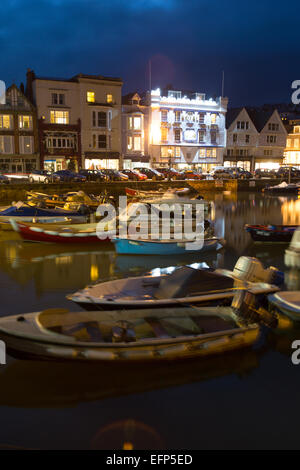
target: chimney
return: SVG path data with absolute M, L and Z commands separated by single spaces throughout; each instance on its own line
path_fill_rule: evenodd
M 28 99 L 33 103 L 33 89 L 32 85 L 34 80 L 35 80 L 35 75 L 34 71 L 28 68 L 27 70 L 26 77 L 26 87 L 25 94 Z
M 24 85 L 22 81 L 20 84 L 20 88 L 19 86 L 21 92 L 24 94 Z

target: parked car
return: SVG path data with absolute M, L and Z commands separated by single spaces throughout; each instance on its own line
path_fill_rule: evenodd
M 61 182 L 85 182 L 87 178 L 85 176 L 78 173 L 73 172 L 69 170 L 60 170 L 53 173 L 52 172 L 52 177 Z
M 163 175 L 155 169 L 146 168 L 140 167 L 136 167 L 138 168 L 134 168 L 134 170 L 137 170 L 143 174 L 145 174 L 149 180 L 150 179 L 154 181 L 157 180 L 164 180 L 164 175 Z
M 48 183 L 56 180 L 57 178 L 57 180 L 59 179 L 54 176 L 52 176 L 51 172 L 50 172 L 46 170 L 32 170 L 32 171 L 29 175 L 29 181 L 30 183 L 39 182 Z
M 85 169 L 81 169 L 79 172 L 79 174 L 85 176 L 87 181 L 91 181 L 98 182 L 105 181 L 107 180 L 107 176 L 101 171 L 99 170 Z
M 7 176 L 6 176 L 2 174 L 0 174 L 0 184 L 9 184 L 10 182 Z
M 178 171 L 172 168 L 158 167 L 156 170 L 163 175 L 164 175 L 165 179 L 177 180 L 181 179 L 181 173 Z
M 267 169 L 259 168 L 261 169 L 256 169 L 254 173 L 255 178 L 276 178 L 276 170 L 271 169 Z
M 128 181 L 128 176 L 124 174 L 120 171 L 111 169 L 101 169 L 101 172 L 108 177 L 108 181 Z
M 288 178 L 290 174 L 291 179 L 292 178 L 299 178 L 300 176 L 300 169 L 299 169 L 295 167 L 282 166 L 284 167 L 280 167 L 276 172 L 276 176 L 280 178 Z
M 182 170 L 180 173 L 181 179 L 186 180 L 184 179 L 198 180 L 206 178 L 201 174 L 194 170 L 190 170 L 186 169 L 188 170 Z
M 216 169 L 213 173 L 213 178 L 216 179 L 234 179 L 235 177 L 235 176 L 230 169 L 226 168 L 222 169 Z
M 253 175 L 248 171 L 240 167 L 227 167 L 231 172 L 236 179 L 248 179 L 253 178 Z
M 147 179 L 147 176 L 144 174 L 137 170 L 134 170 L 126 169 L 121 171 L 123 172 L 122 173 L 128 176 L 129 180 L 139 181 L 143 181 Z

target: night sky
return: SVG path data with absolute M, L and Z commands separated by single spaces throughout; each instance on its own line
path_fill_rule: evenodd
M 162 87 L 171 83 L 175 88 L 203 92 L 209 96 L 220 95 L 222 71 L 225 70 L 225 95 L 229 97 L 231 106 L 269 103 L 290 102 L 292 80 L 300 79 L 299 42 L 300 2 L 293 0 L 288 2 L 266 0 L 251 2 L 236 0 L 216 1 L 204 0 L 7 0 L 1 2 L 0 19 L 0 78 L 6 82 L 7 86 L 14 82 L 18 85 L 25 80 L 26 68 L 32 68 L 39 76 L 70 77 L 78 73 L 98 74 L 122 77 L 124 81 L 124 93 L 149 87 L 148 61 L 152 63 L 152 87 Z

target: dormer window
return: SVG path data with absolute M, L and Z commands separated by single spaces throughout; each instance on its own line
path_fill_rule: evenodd
M 87 93 L 87 102 L 92 103 L 96 102 L 95 101 L 95 92 L 89 91 Z

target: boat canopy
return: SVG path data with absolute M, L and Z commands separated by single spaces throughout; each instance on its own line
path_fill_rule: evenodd
M 157 290 L 155 291 L 154 296 L 157 300 L 169 298 L 182 298 L 188 295 L 190 296 L 202 292 L 208 291 L 210 292 L 215 290 L 219 291 L 233 288 L 234 282 L 232 278 L 218 274 L 208 270 L 199 270 L 188 266 L 184 266 L 176 270 L 171 274 L 162 279 Z

